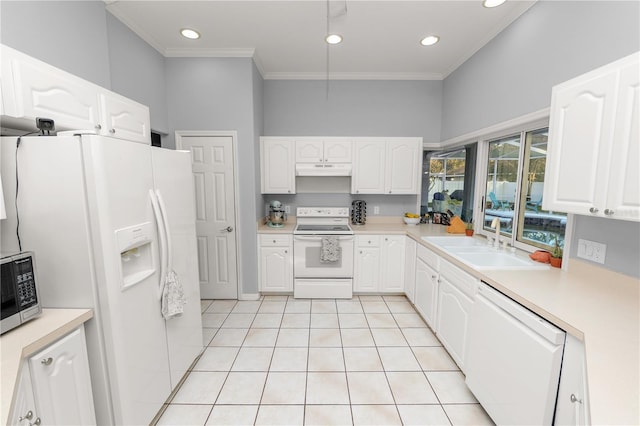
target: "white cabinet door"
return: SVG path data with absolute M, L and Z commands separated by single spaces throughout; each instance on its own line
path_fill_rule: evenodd
M 584 343 L 567 333 L 563 356 L 562 367 L 555 414 L 555 424 L 564 425 L 580 426 L 590 424 L 586 371 Z
M 415 303 L 416 266 L 417 244 L 415 240 L 407 237 L 406 239 L 405 260 L 404 268 L 405 280 L 405 294 L 411 303 Z
M 473 301 L 459 290 L 445 277 L 440 275 L 438 295 L 438 306 L 436 332 L 439 339 L 463 372 L 464 372 L 466 348 L 468 337 L 468 323 Z
M 400 140 L 391 140 L 387 142 L 386 153 L 386 164 L 385 193 L 390 194 L 417 194 L 421 175 L 421 168 L 422 148 L 419 142 L 413 139 L 402 139 Z
M 310 139 L 295 139 L 295 159 L 296 163 L 320 163 L 324 162 L 324 145 L 322 140 Z
M 13 402 L 12 410 L 8 424 L 22 426 L 30 426 L 39 419 L 39 414 L 36 408 L 31 381 L 31 376 L 29 371 L 29 367 L 27 363 L 23 363 L 21 369 L 21 373 L 15 398 Z
M 53 424 L 64 425 L 77 424 L 88 425 L 96 423 L 85 338 L 84 337 L 84 328 L 80 327 L 29 359 L 29 365 L 38 415 L 42 420 L 42 424 Z
M 292 254 L 290 248 L 282 247 L 262 247 L 260 253 L 260 275 L 261 291 L 266 292 L 289 292 L 293 290 L 293 279 L 292 274 L 293 270 L 292 263 Z
M 439 284 L 438 272 L 422 260 L 418 258 L 416 262 L 415 282 L 415 307 L 431 328 L 435 331 L 436 325 L 436 319 L 438 296 L 438 282 Z
M 604 213 L 611 218 L 640 221 L 640 78 L 640 69 L 636 62 L 625 67 L 620 72 L 616 120 L 609 181 Z
M 406 236 L 402 235 L 387 235 L 383 236 L 382 255 L 382 267 L 380 285 L 380 291 L 384 293 L 401 293 L 405 291 L 404 283 L 405 245 Z
M 380 253 L 381 251 L 379 247 L 356 247 L 356 252 L 354 258 L 354 291 L 359 292 L 378 292 L 380 288 Z
M 352 163 L 352 157 L 353 143 L 349 140 L 324 140 L 324 161 L 328 163 Z
M 121 139 L 149 144 L 151 143 L 150 116 L 148 107 L 111 92 L 104 92 L 100 95 L 101 117 L 101 128 L 99 133 Z
M 379 140 L 377 141 L 359 141 L 354 144 L 354 153 L 352 179 L 352 193 L 357 194 L 380 194 L 384 193 L 385 185 L 385 141 Z
M 295 193 L 295 164 L 294 141 L 287 139 L 261 138 L 261 151 L 262 193 L 269 194 L 291 194 Z

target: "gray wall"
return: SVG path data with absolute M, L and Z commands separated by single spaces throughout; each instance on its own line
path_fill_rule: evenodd
M 241 253 L 238 260 L 243 276 L 243 292 L 255 294 L 258 290 L 256 232 L 257 195 L 260 191 L 257 185 L 256 153 L 258 135 L 253 133 L 261 128 L 254 125 L 254 63 L 250 58 L 232 59 L 202 58 L 167 58 L 166 63 L 167 97 L 170 134 L 170 143 L 175 146 L 173 132 L 177 130 L 236 130 L 238 135 L 237 143 L 238 161 L 239 199 L 235 202 L 239 213 L 238 233 L 237 238 Z
M 108 48 L 111 80 L 111 90 L 150 107 L 151 129 L 163 133 L 168 133 L 168 122 L 164 57 L 107 11 Z
M 110 75 L 105 4 L 101 1 L 11 1 L 1 0 L 0 5 L 0 38 L 2 43 L 43 61 L 108 89 L 110 88 Z
M 550 106 L 551 86 L 636 51 L 640 49 L 640 2 L 634 1 L 539 1 L 533 7 L 444 80 L 442 135 L 445 140 Z M 575 257 L 578 238 L 586 238 L 607 244 L 606 268 L 633 276 L 640 276 L 638 269 L 639 247 L 639 226 L 635 223 L 576 216 L 576 225 L 570 257 Z
M 256 66 L 252 63 L 253 91 L 253 108 L 254 130 L 254 154 L 255 188 L 255 201 L 256 217 L 259 218 L 263 216 L 263 210 L 262 208 L 263 198 L 260 192 L 261 185 L 260 162 L 260 153 L 259 138 L 264 134 L 264 80 Z

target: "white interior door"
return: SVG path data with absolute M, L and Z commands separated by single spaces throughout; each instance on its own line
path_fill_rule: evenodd
M 236 299 L 238 294 L 236 246 L 235 199 L 233 140 L 232 136 L 181 136 L 178 148 L 191 151 L 191 157 L 195 191 L 197 240 L 201 297 L 205 299 Z

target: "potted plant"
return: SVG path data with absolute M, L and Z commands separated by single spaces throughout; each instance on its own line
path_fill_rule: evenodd
M 558 245 L 558 241 L 556 240 L 554 249 L 553 250 L 551 254 L 550 262 L 551 266 L 559 268 L 561 267 L 562 261 L 563 252 L 562 248 Z
M 466 224 L 465 234 L 468 236 L 473 236 L 474 232 L 474 230 L 472 222 L 471 221 L 467 223 Z

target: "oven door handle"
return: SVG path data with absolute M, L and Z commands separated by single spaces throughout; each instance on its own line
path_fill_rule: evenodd
M 294 240 L 305 241 L 317 241 L 321 239 L 326 236 L 335 236 L 333 235 L 307 235 L 303 236 L 299 235 L 294 235 Z M 339 238 L 337 239 L 340 241 L 347 241 L 352 240 L 355 238 L 353 236 L 347 235 L 334 235 Z

